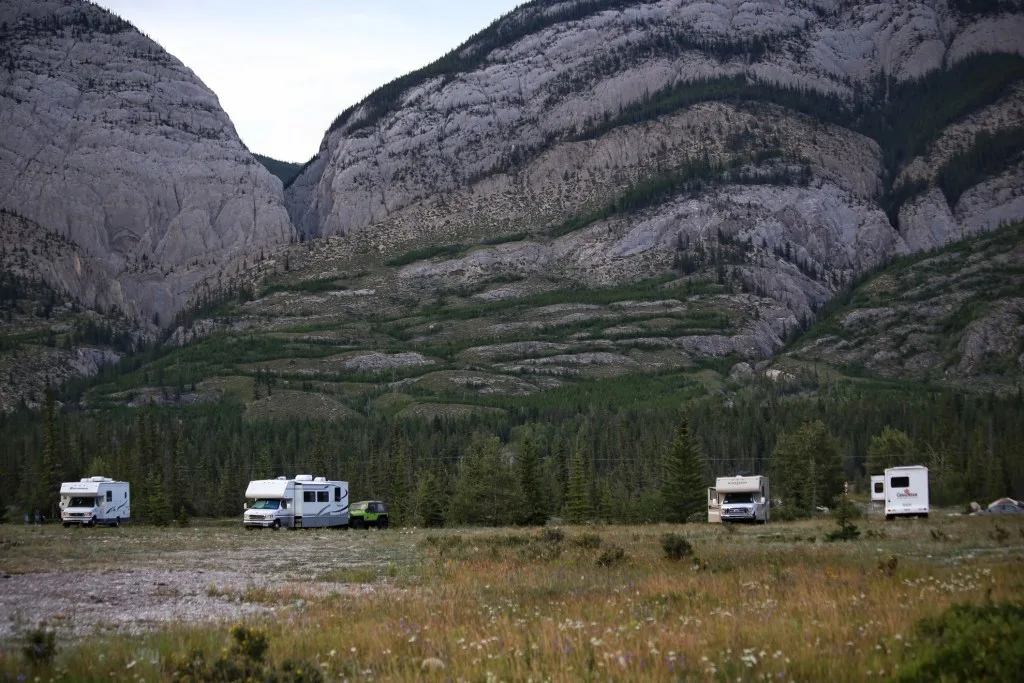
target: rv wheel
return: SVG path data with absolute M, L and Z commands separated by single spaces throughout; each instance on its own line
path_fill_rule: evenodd
M 62 522 L 62 527 L 67 528 L 71 527 L 70 523 L 64 522 Z
M 114 527 L 119 527 L 120 525 L 120 517 L 116 518 L 113 524 Z
M 378 520 L 377 526 L 382 529 L 387 529 L 389 526 L 389 519 L 386 517 Z
M 276 519 L 273 521 L 272 528 L 274 531 L 279 530 L 281 526 L 280 520 Z

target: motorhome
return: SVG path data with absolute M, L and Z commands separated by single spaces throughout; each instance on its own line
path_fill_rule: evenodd
M 92 476 L 79 481 L 62 483 L 60 489 L 60 510 L 62 526 L 67 527 L 74 525 L 87 526 L 103 525 L 116 526 L 130 519 L 130 488 L 128 483 L 118 481 L 102 476 Z
M 717 489 L 714 487 L 710 487 L 707 489 L 708 511 L 708 523 L 722 523 L 721 512 L 721 506 L 719 501 Z
M 892 519 L 898 516 L 915 516 L 927 518 L 929 513 L 929 500 L 928 469 L 923 466 L 901 466 L 903 467 L 887 468 L 884 475 L 885 503 L 885 511 L 886 519 Z
M 316 477 L 306 474 L 299 474 L 293 480 L 283 476 L 275 479 L 250 481 L 245 493 L 246 501 L 242 524 L 248 528 L 294 528 L 347 527 L 349 523 L 348 483 L 344 481 L 330 481 L 323 477 Z
M 720 504 L 720 517 L 722 522 L 745 521 L 767 523 L 769 519 L 769 491 L 768 476 L 733 476 L 717 478 L 715 488 Z
M 870 477 L 871 497 L 870 499 L 872 503 L 884 503 L 886 498 L 885 493 L 885 475 L 873 475 Z

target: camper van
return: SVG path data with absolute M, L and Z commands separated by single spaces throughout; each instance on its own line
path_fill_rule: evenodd
M 744 521 L 766 523 L 769 518 L 769 493 L 768 476 L 733 476 L 717 478 L 715 487 L 720 507 L 720 517 L 722 522 Z
M 923 466 L 902 466 L 904 467 L 886 468 L 884 476 L 885 502 L 885 511 L 886 519 L 892 519 L 898 516 L 911 516 L 928 517 L 929 507 L 928 469 Z
M 101 476 L 93 476 L 79 481 L 62 483 L 60 489 L 60 499 L 61 521 L 64 528 L 74 525 L 87 526 L 103 525 L 116 526 L 130 518 L 130 495 L 129 484 Z
M 873 475 L 870 477 L 871 495 L 870 499 L 873 504 L 884 503 L 886 498 L 885 493 L 885 475 Z
M 293 480 L 282 476 L 275 479 L 250 481 L 245 493 L 246 501 L 242 524 L 247 528 L 292 528 L 347 527 L 349 523 L 348 483 L 344 481 L 332 481 L 306 474 L 299 474 Z

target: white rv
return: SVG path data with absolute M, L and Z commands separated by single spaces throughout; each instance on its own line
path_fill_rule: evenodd
M 873 475 L 870 477 L 871 487 L 871 497 L 870 499 L 872 503 L 884 503 L 886 498 L 885 493 L 885 475 Z
M 717 478 L 715 487 L 720 505 L 720 517 L 722 522 L 745 521 L 766 523 L 769 519 L 769 493 L 768 476 L 733 476 Z
M 243 523 L 244 527 L 291 528 L 340 527 L 349 526 L 349 514 L 348 482 L 343 481 L 329 481 L 322 477 L 303 474 L 291 479 L 282 476 L 272 480 L 255 480 L 250 482 L 245 493 L 246 501 Z
M 886 519 L 892 519 L 898 516 L 911 516 L 928 517 L 929 507 L 928 469 L 923 466 L 901 466 L 903 467 L 887 468 L 884 475 L 885 503 L 885 509 Z
M 122 522 L 130 520 L 130 495 L 129 484 L 101 476 L 94 476 L 75 482 L 66 482 L 61 484 L 60 493 L 60 505 L 62 526 L 67 527 L 76 524 L 83 526 L 94 526 L 98 524 L 117 526 Z

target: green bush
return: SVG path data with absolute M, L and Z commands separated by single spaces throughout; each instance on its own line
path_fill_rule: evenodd
M 610 567 L 618 564 L 626 560 L 626 554 L 624 549 L 618 546 L 613 545 L 602 551 L 597 560 L 597 565 L 601 567 Z
M 597 534 L 589 533 L 585 533 L 578 536 L 573 539 L 573 544 L 580 548 L 592 550 L 599 548 L 602 543 L 602 538 Z
M 832 532 L 826 534 L 826 540 L 831 541 L 839 541 L 854 540 L 859 537 L 860 531 L 856 525 L 852 523 L 852 520 L 861 518 L 862 513 L 856 504 L 844 496 L 837 503 L 833 512 L 833 516 L 839 528 Z
M 673 533 L 666 533 L 661 536 L 661 544 L 664 555 L 667 559 L 674 560 L 680 560 L 693 554 L 693 549 L 688 540 L 681 535 Z
M 216 660 L 208 661 L 200 650 L 192 650 L 185 657 L 172 656 L 171 679 L 177 683 L 225 683 L 239 681 L 258 683 L 322 683 L 324 679 L 322 672 L 313 664 L 301 661 L 286 660 L 278 667 L 265 663 L 264 658 L 269 645 L 269 638 L 263 630 L 236 625 L 230 631 L 233 642 Z
M 56 652 L 56 634 L 41 627 L 27 632 L 22 650 L 25 659 L 30 666 L 45 666 L 51 662 Z
M 981 605 L 954 605 L 938 616 L 920 621 L 915 627 L 917 642 L 908 665 L 902 669 L 898 681 L 924 681 L 928 680 L 959 681 L 977 683 L 1019 680 L 1024 656 L 1024 605 L 1007 602 L 989 603 Z

